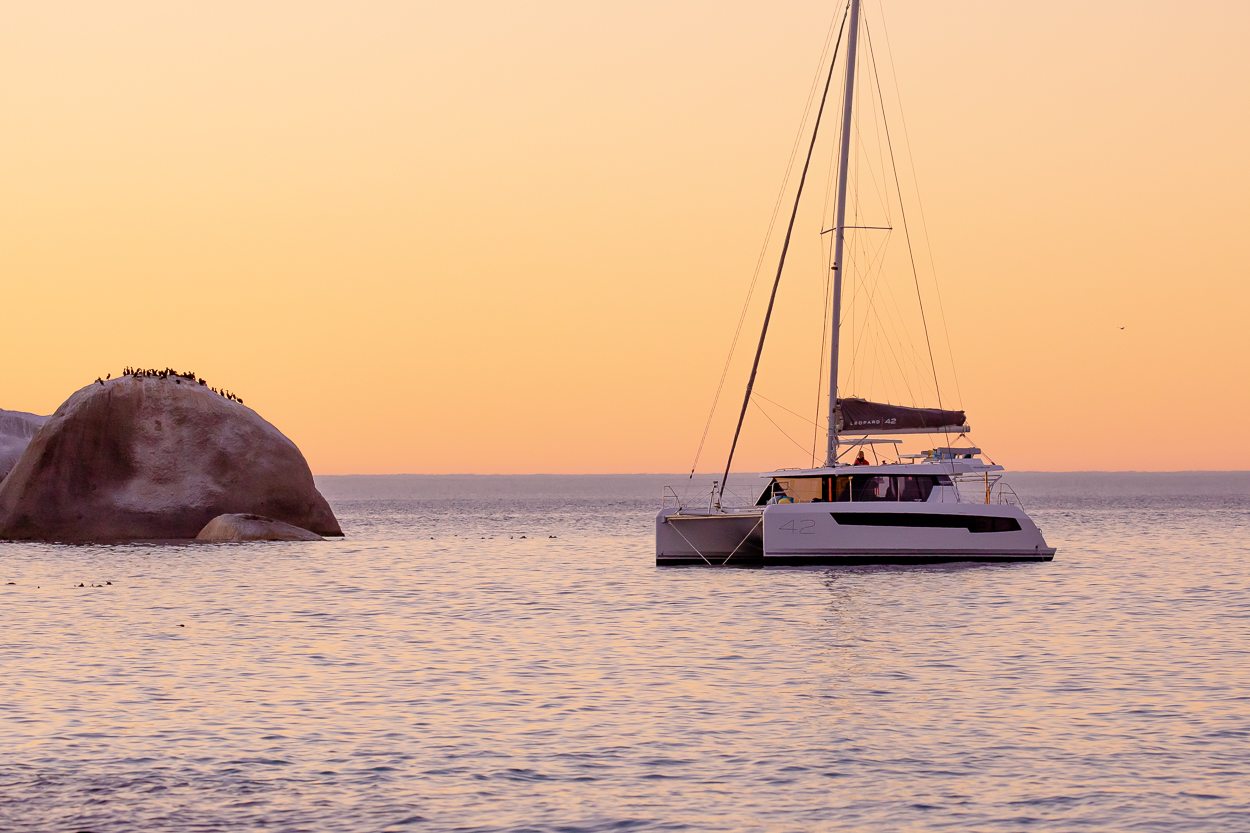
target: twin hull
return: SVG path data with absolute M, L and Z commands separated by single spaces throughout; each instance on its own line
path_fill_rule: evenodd
M 823 502 L 813 503 L 776 504 L 728 513 L 700 513 L 665 507 L 656 518 L 656 565 L 733 565 L 740 566 L 862 564 L 920 564 L 965 561 L 999 562 L 1051 560 L 1055 555 L 1032 520 L 1017 506 L 965 503 Z

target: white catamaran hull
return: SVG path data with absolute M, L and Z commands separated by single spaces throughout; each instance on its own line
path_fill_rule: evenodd
M 791 565 L 921 564 L 971 561 L 983 562 L 1050 561 L 1057 550 L 1048 546 L 1038 528 L 1018 506 L 962 503 L 820 503 L 774 504 L 749 511 L 728 514 L 683 512 L 674 508 L 663 509 L 657 517 L 657 566 L 727 565 L 750 566 Z

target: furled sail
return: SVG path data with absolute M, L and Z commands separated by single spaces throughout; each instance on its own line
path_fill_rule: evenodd
M 964 411 L 908 407 L 878 403 L 856 398 L 842 398 L 837 400 L 836 411 L 837 432 L 842 433 L 878 433 L 896 431 L 941 430 L 966 426 L 966 416 Z

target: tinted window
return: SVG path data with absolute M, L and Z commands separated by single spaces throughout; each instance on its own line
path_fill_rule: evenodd
M 935 478 L 929 475 L 921 475 L 917 476 L 897 476 L 897 485 L 898 499 L 903 502 L 914 501 L 927 501 L 933 489 Z
M 896 501 L 895 477 L 879 475 L 853 475 L 851 476 L 839 476 L 836 483 L 834 500 L 838 502 L 852 501 L 859 502 L 886 501 Z
M 823 501 L 824 478 L 781 478 L 772 480 L 756 501 L 756 505 L 766 505 L 775 497 L 788 497 L 796 503 L 819 502 Z
M 837 477 L 832 498 L 835 502 L 913 501 L 926 502 L 936 484 L 950 485 L 947 476 L 917 475 L 893 476 L 877 475 L 850 475 Z
M 969 525 L 970 532 L 976 533 L 1021 531 L 1021 526 L 1015 518 L 1007 517 L 984 517 L 977 519 Z
M 851 478 L 846 476 L 840 476 L 836 478 L 833 501 L 837 502 L 846 502 L 850 500 L 850 482 Z
M 985 533 L 1019 531 L 1021 527 L 1018 521 L 1011 517 L 1004 517 L 946 514 L 836 511 L 831 514 L 835 521 L 841 525 L 944 528 L 963 528 L 972 533 Z
M 804 503 L 822 500 L 822 478 L 809 477 L 807 478 L 779 478 L 775 481 L 783 492 L 797 503 Z

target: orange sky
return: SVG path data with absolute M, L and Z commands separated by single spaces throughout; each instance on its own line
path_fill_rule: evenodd
M 681 471 L 690 465 L 761 244 L 834 6 L 826 2 L 548 3 L 36 3 L 0 7 L 0 269 L 4 282 L 0 407 L 49 413 L 76 388 L 130 363 L 193 370 L 238 394 L 300 445 L 316 473 Z M 961 3 L 871 0 L 865 8 L 879 50 L 886 26 L 959 384 L 976 442 L 1012 469 L 1250 469 L 1249 200 L 1250 3 Z M 819 225 L 827 172 L 822 168 L 800 227 L 757 390 L 785 407 L 813 415 L 820 333 Z M 767 288 L 753 306 L 700 469 L 722 466 Z M 743 470 L 804 464 L 803 453 L 753 410 L 738 455 Z M 778 420 L 794 436 L 812 427 Z

